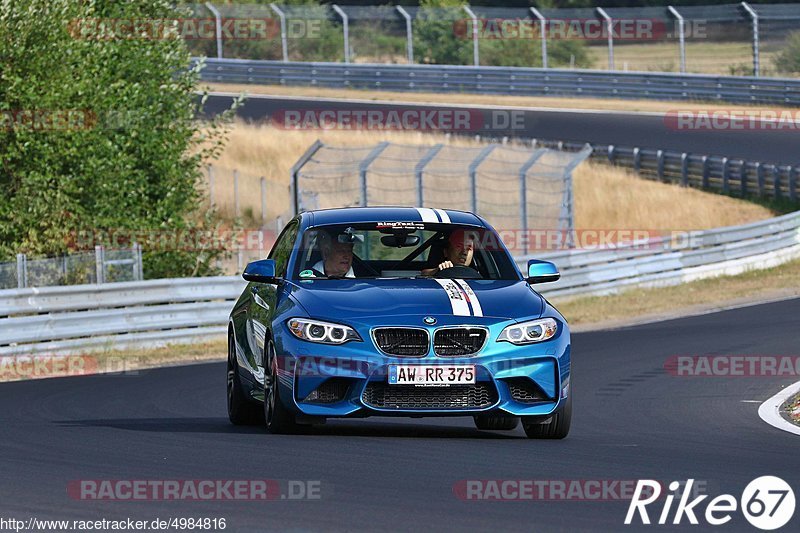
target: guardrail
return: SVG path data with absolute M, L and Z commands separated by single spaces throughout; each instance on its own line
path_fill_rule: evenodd
M 239 83 L 424 92 L 493 94 L 533 96 L 550 96 L 717 101 L 734 103 L 800 105 L 800 79 L 744 77 L 638 72 L 544 69 L 540 68 L 430 65 L 404 65 L 317 63 L 227 59 L 206 59 L 206 68 L 201 71 L 202 80 L 210 82 Z
M 213 277 L 209 278 L 175 279 L 35 289 L 0 290 L 0 355 L 70 353 L 101 349 L 159 345 L 200 341 L 224 336 L 230 308 L 246 284 L 239 277 Z M 543 293 L 550 298 L 565 298 L 586 295 L 610 294 L 634 286 L 657 286 L 674 284 L 724 274 L 737 274 L 749 268 L 764 268 L 800 257 L 800 212 L 745 225 L 681 234 L 682 242 L 677 243 L 668 237 L 634 243 L 612 249 L 559 251 L 516 258 L 523 270 L 527 259 L 533 257 L 555 261 L 562 273 L 562 279 L 554 284 L 541 286 Z

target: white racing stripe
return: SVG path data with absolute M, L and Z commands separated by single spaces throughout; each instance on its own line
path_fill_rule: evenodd
M 481 317 L 483 316 L 483 313 L 481 305 L 477 296 L 475 293 L 467 283 L 466 281 L 458 279 L 460 280 L 455 280 L 458 284 L 463 290 L 466 295 L 468 302 L 471 304 L 474 316 Z
M 440 219 L 442 223 L 451 223 L 449 216 L 444 210 L 440 209 L 434 209 L 434 211 L 438 214 Z
M 453 315 L 460 316 L 472 316 L 471 314 L 469 305 L 464 294 L 457 283 L 451 279 L 439 279 L 433 278 L 446 292 L 450 302 Z
M 429 208 L 416 208 L 422 218 L 422 222 L 430 222 L 435 223 L 440 222 L 434 210 Z

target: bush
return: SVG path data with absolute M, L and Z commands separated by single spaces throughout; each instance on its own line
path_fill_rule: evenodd
M 202 131 L 196 120 L 198 70 L 186 71 L 190 56 L 182 39 L 101 39 L 91 32 L 93 19 L 173 19 L 187 16 L 168 0 L 138 0 L 135 4 L 113 0 L 0 0 L 0 56 L 3 64 L 0 73 L 0 118 L 7 121 L 6 127 L 0 127 L 0 185 L 4 193 L 0 199 L 0 260 L 12 258 L 17 252 L 54 256 L 68 252 L 77 232 L 175 231 L 214 227 L 213 217 L 200 212 L 197 188 L 200 160 L 218 153 L 224 133 L 221 121 Z M 211 260 L 199 253 L 172 251 L 158 254 L 148 253 L 144 271 L 151 277 L 214 273 Z M 27 112 L 42 121 L 22 123 Z
M 800 32 L 794 32 L 789 35 L 785 46 L 781 52 L 776 56 L 774 61 L 776 69 L 780 72 L 789 73 L 795 73 L 800 72 Z

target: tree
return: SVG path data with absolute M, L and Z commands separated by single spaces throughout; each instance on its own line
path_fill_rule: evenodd
M 220 121 L 205 129 L 196 122 L 198 69 L 187 70 L 190 58 L 183 39 L 167 30 L 154 29 L 153 21 L 177 20 L 186 15 L 169 0 L 139 0 L 133 4 L 107 0 L 0 0 L 0 118 L 6 123 L 0 130 L 0 258 L 7 260 L 18 252 L 46 255 L 65 254 L 75 243 L 75 236 L 95 232 L 102 235 L 153 232 L 173 233 L 208 228 L 214 220 L 201 210 L 197 185 L 201 160 L 218 152 L 225 133 Z M 151 277 L 203 274 L 211 271 L 212 255 L 189 250 L 148 250 L 145 242 L 145 272 Z M 134 21 L 143 24 L 132 29 L 124 24 Z

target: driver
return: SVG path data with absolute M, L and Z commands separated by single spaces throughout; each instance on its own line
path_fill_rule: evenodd
M 355 276 L 352 266 L 353 260 L 353 254 L 354 242 L 349 242 L 343 243 L 333 238 L 326 231 L 321 231 L 318 235 L 322 255 L 322 259 L 312 266 L 312 269 L 328 277 L 341 277 L 354 278 Z
M 420 272 L 424 276 L 433 276 L 442 270 L 456 266 L 465 266 L 470 267 L 473 259 L 474 247 L 474 237 L 463 229 L 457 229 L 450 234 L 444 249 L 444 260 L 436 268 L 424 269 Z

